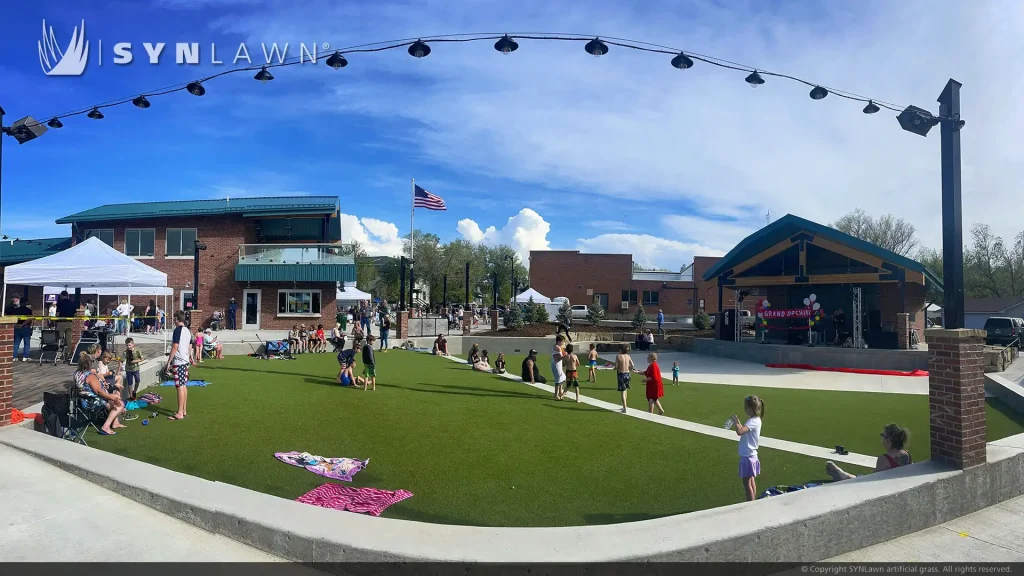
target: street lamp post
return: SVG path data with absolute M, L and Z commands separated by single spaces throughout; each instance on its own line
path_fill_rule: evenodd
M 515 267 L 514 256 L 506 254 L 505 259 L 510 262 L 511 279 L 510 288 L 510 302 L 514 302 L 515 296 L 516 285 L 515 274 Z

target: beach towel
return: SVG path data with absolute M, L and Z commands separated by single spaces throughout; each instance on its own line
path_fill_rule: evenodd
M 818 483 L 807 483 L 807 484 L 796 486 L 790 486 L 782 485 L 770 487 L 761 493 L 758 499 L 766 498 L 781 495 L 819 486 L 822 485 Z
M 404 490 L 391 491 L 372 488 L 355 488 L 328 483 L 312 490 L 296 499 L 300 502 L 321 507 L 358 513 L 365 513 L 375 516 L 380 516 L 385 509 L 394 504 L 414 496 L 411 492 Z
M 327 458 L 303 452 L 283 452 L 274 454 L 275 458 L 287 464 L 304 468 L 308 471 L 318 475 L 342 481 L 351 482 L 354 475 L 363 469 L 368 465 L 369 460 L 360 460 L 349 458 Z
M 205 381 L 199 380 L 189 380 L 185 386 L 191 387 L 196 386 L 201 387 L 205 387 L 209 385 L 209 383 Z M 161 387 L 170 386 L 174 386 L 174 380 L 169 380 L 164 382 L 160 385 Z
M 147 407 L 149 404 L 147 401 L 139 399 L 141 400 L 131 401 L 127 402 L 125 405 L 126 410 L 132 411 Z
M 139 397 L 138 400 L 143 401 L 150 405 L 158 404 L 162 401 L 162 397 L 158 394 L 154 393 L 146 393 Z

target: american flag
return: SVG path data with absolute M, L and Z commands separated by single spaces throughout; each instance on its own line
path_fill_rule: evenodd
M 415 185 L 414 198 L 414 207 L 425 208 L 431 210 L 436 210 L 443 211 L 447 209 L 444 200 L 440 197 L 425 190 L 418 185 Z

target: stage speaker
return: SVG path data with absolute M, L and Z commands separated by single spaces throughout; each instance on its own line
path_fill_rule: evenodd
M 881 310 L 873 310 L 868 313 L 869 319 L 869 331 L 874 332 L 881 332 Z

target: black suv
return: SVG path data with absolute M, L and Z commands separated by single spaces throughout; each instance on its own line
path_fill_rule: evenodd
M 1019 318 L 1003 317 L 992 317 L 987 319 L 984 325 L 984 329 L 987 333 L 986 340 L 986 344 L 1007 346 L 1012 344 L 1019 348 L 1022 348 L 1021 339 L 1024 336 L 1024 320 Z

